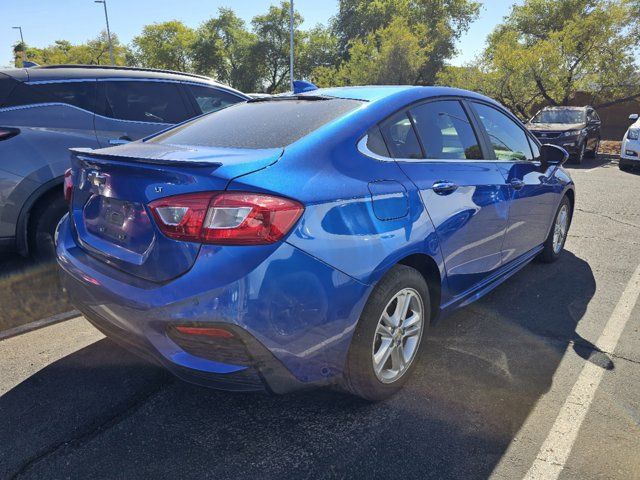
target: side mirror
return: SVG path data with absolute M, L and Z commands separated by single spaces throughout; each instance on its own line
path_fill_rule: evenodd
M 628 116 L 629 120 L 633 121 L 634 122 L 638 120 L 639 116 L 638 114 L 632 114 Z
M 550 166 L 554 166 L 559 167 L 567 161 L 569 157 L 569 153 L 563 148 L 559 146 L 551 144 L 543 144 L 540 149 L 541 155 L 541 161 L 543 169 L 546 170 Z

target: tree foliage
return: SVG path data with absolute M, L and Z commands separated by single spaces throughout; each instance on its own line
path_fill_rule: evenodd
M 58 40 L 48 47 L 42 48 L 26 47 L 26 56 L 28 60 L 40 64 L 77 64 L 100 65 L 110 65 L 109 46 L 108 39 L 106 31 L 102 31 L 97 37 L 79 45 L 74 45 L 65 40 Z M 115 63 L 118 65 L 127 65 L 128 48 L 121 44 L 117 36 L 112 33 L 111 37 L 113 45 Z M 24 46 L 19 43 L 14 46 L 14 50 L 15 66 L 22 66 L 22 53 Z
M 553 105 L 568 105 L 577 92 L 587 92 L 596 106 L 619 102 L 629 97 L 640 96 L 635 55 L 639 42 L 636 17 L 632 13 L 633 3 L 622 0 L 527 0 L 521 5 L 514 6 L 509 16 L 489 36 L 486 48 L 480 58 L 466 68 L 464 74 L 458 69 L 448 69 L 440 75 L 439 82 L 481 91 L 496 98 L 523 116 L 528 116 L 535 105 L 542 103 Z
M 149 68 L 157 68 L 181 71 L 192 71 L 192 59 L 191 50 L 196 38 L 195 32 L 180 21 L 175 20 L 166 22 L 152 24 L 144 27 L 141 34 L 133 39 L 133 59 L 137 65 Z

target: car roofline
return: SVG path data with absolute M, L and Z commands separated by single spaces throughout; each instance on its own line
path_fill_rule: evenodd
M 53 65 L 40 65 L 31 67 L 31 70 L 36 70 L 69 69 L 100 69 L 107 70 L 130 71 L 162 73 L 177 75 L 188 77 L 197 78 L 204 80 L 213 81 L 210 77 L 202 75 L 166 69 L 159 69 L 139 67 L 121 66 L 99 65 L 71 64 L 55 64 Z

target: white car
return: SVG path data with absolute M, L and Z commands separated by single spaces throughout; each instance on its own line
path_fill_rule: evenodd
M 628 129 L 622 141 L 619 164 L 619 168 L 622 170 L 629 170 L 635 167 L 640 167 L 640 120 L 638 114 L 633 114 L 628 117 L 634 122 Z

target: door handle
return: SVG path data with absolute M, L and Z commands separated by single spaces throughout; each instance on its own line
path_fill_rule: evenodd
M 511 187 L 515 189 L 515 190 L 519 190 L 523 188 L 525 186 L 525 182 L 523 180 L 517 179 L 512 179 L 510 182 Z
M 122 145 L 130 142 L 133 140 L 128 136 L 122 136 L 117 139 L 111 139 L 109 140 L 109 144 L 113 146 Z
M 449 181 L 437 181 L 433 183 L 432 189 L 435 193 L 441 195 L 447 195 L 453 193 L 459 187 L 456 183 Z

